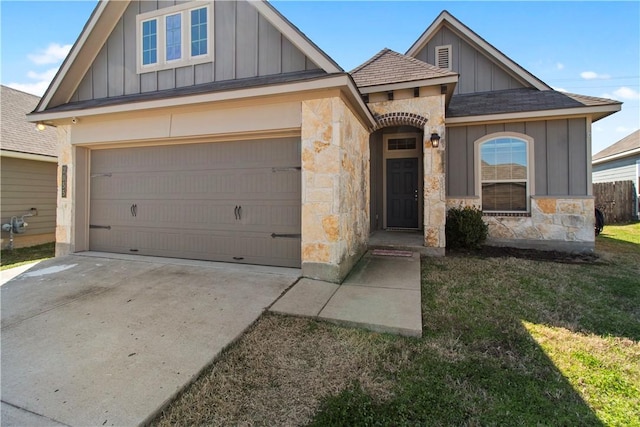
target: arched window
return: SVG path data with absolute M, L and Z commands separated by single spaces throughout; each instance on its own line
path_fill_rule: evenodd
M 528 212 L 530 208 L 529 195 L 533 194 L 532 163 L 532 139 L 525 135 L 506 133 L 487 135 L 476 142 L 476 157 L 477 161 L 476 188 L 477 193 L 481 198 L 482 210 L 486 212 Z

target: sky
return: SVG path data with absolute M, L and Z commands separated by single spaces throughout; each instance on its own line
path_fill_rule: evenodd
M 510 1 L 487 2 L 483 1 L 271 1 L 275 7 L 345 70 L 351 70 L 386 47 L 404 54 L 442 10 L 446 10 L 503 53 L 556 90 L 619 100 L 624 103 L 621 111 L 592 124 L 592 150 L 594 154 L 640 128 L 640 1 Z M 42 95 L 94 9 L 96 1 L 0 1 L 0 80 L 2 84 L 37 95 Z

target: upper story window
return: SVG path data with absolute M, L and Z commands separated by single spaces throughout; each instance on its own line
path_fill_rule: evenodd
M 476 178 L 476 189 L 481 198 L 482 210 L 488 212 L 528 212 L 530 208 L 530 196 L 532 192 L 533 181 L 532 177 L 533 173 L 531 147 L 532 139 L 525 135 L 493 134 L 476 141 L 476 163 L 479 174 Z
M 213 7 L 211 2 L 194 1 L 188 3 L 144 13 L 137 16 L 137 72 L 141 73 L 160 70 L 213 61 L 211 53 L 213 34 L 210 23 L 212 22 Z

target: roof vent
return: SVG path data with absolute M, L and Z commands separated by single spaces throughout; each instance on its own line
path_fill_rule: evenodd
M 452 45 L 445 45 L 443 46 L 436 46 L 435 51 L 436 66 L 443 69 L 451 70 L 451 57 Z

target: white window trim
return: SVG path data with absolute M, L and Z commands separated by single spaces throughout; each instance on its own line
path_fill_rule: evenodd
M 442 68 L 448 70 L 452 70 L 452 45 L 451 44 L 447 45 L 435 46 L 435 65 L 440 68 Z M 442 48 L 447 50 L 448 60 L 448 67 L 441 67 L 438 60 L 439 56 L 439 52 Z
M 531 197 L 535 195 L 535 178 L 534 173 L 535 169 L 534 160 L 534 139 L 527 135 L 514 132 L 497 132 L 482 137 L 474 142 L 474 160 L 475 196 L 479 198 L 480 204 L 482 204 L 482 184 L 481 167 L 480 146 L 484 143 L 491 140 L 499 138 L 514 138 L 522 140 L 526 142 L 527 158 L 527 189 L 526 193 L 527 213 L 531 213 Z M 523 213 L 523 211 L 491 211 L 482 209 L 485 213 Z M 522 182 L 521 178 L 516 180 L 501 180 L 498 182 Z
M 136 16 L 136 70 L 137 74 L 163 70 L 209 62 L 213 62 L 213 41 L 214 33 L 213 29 L 214 9 L 212 1 L 193 1 L 188 3 L 143 13 Z M 205 6 L 207 10 L 207 54 L 191 57 L 191 10 L 203 8 Z M 181 13 L 181 58 L 168 61 L 166 57 L 166 17 Z M 142 23 L 154 19 L 157 23 L 157 64 L 142 65 Z

